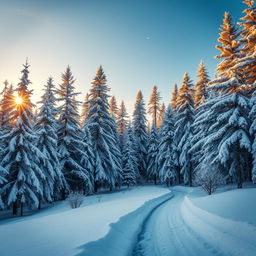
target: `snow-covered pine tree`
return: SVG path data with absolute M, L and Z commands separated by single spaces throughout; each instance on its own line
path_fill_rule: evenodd
M 203 61 L 201 61 L 198 69 L 198 73 L 197 77 L 198 79 L 197 83 L 195 85 L 196 90 L 195 91 L 195 95 L 194 100 L 195 104 L 195 108 L 197 108 L 202 104 L 203 104 L 208 95 L 207 94 L 207 90 L 206 90 L 208 82 L 210 81 L 209 78 L 206 68 Z
M 82 111 L 81 115 L 80 120 L 81 125 L 84 126 L 86 122 L 87 114 L 88 116 L 89 106 L 89 95 L 87 92 L 86 94 L 83 105 L 82 106 Z
M 152 115 L 152 124 L 154 124 L 154 126 L 157 126 L 157 121 L 159 116 L 160 110 L 160 101 L 161 99 L 160 94 L 156 85 L 153 86 L 153 87 L 151 96 L 150 96 L 148 113 Z
M 178 106 L 176 106 L 178 95 L 178 87 L 176 83 L 175 83 L 173 87 L 173 89 L 171 101 L 170 105 L 172 109 L 172 110 L 175 114 L 176 111 L 176 107 Z
M 116 184 L 121 182 L 122 178 L 121 158 L 120 151 L 118 144 L 118 139 L 115 121 L 109 112 L 109 107 L 108 100 L 109 96 L 108 93 L 110 89 L 107 84 L 107 80 L 103 70 L 102 66 L 100 66 L 92 83 L 89 96 L 89 102 L 90 106 L 87 118 L 87 125 L 91 135 L 95 157 L 95 162 L 93 174 L 94 187 L 95 193 L 100 185 L 107 185 L 111 188 Z
M 253 182 L 256 183 L 256 93 L 255 91 L 250 100 L 250 111 L 249 115 L 251 124 L 250 127 L 250 132 L 252 139 L 252 146 L 251 151 L 253 160 L 252 167 L 252 172 L 251 174 Z
M 217 69 L 219 73 L 219 78 L 225 79 L 225 78 L 228 74 L 229 69 L 235 65 L 237 57 L 240 55 L 239 44 L 238 40 L 239 34 L 237 26 L 233 24 L 232 19 L 230 13 L 226 12 L 225 11 L 223 21 L 223 25 L 220 26 L 220 31 L 221 31 L 219 35 L 218 42 L 221 44 L 216 46 L 216 47 L 220 52 L 220 54 L 214 58 L 221 59 L 223 60 L 218 64 Z
M 2 198 L 7 206 L 13 206 L 13 214 L 17 214 L 17 207 L 20 206 L 21 210 L 21 216 L 23 213 L 23 206 L 26 205 L 30 207 L 39 205 L 39 198 L 43 196 L 43 183 L 46 177 L 43 171 L 40 167 L 43 161 L 47 161 L 47 157 L 36 147 L 36 137 L 33 130 L 33 126 L 31 122 L 33 119 L 33 114 L 32 110 L 33 106 L 30 99 L 32 93 L 28 88 L 30 81 L 28 78 L 29 71 L 28 70 L 29 66 L 27 61 L 22 72 L 21 70 L 22 76 L 18 85 L 17 91 L 20 100 L 16 102 L 16 115 L 17 121 L 13 129 L 12 129 L 0 138 L 9 142 L 8 146 L 3 150 L 0 164 L 6 169 L 8 173 L 6 177 L 7 183 L 6 181 L 1 189 Z
M 167 184 L 167 186 L 171 185 L 173 181 L 177 178 L 176 170 L 175 169 L 173 156 L 174 146 L 173 140 L 174 132 L 174 123 L 173 112 L 170 106 L 169 107 L 168 105 L 160 131 L 159 142 L 157 159 L 158 167 L 159 171 L 158 172 L 160 182 L 163 182 Z
M 139 91 L 136 98 L 135 108 L 133 114 L 133 125 L 134 135 L 136 143 L 137 156 L 139 165 L 138 167 L 140 175 L 143 177 L 147 176 L 146 175 L 147 167 L 147 160 L 146 162 L 147 156 L 147 147 L 148 141 L 147 126 L 146 122 L 147 124 L 145 105 L 143 98 L 142 92 L 140 91 Z
M 191 140 L 193 136 L 192 131 L 192 126 L 194 119 L 194 104 L 193 85 L 187 73 L 185 73 L 183 79 L 181 87 L 179 90 L 179 95 L 177 101 L 177 114 L 175 122 L 175 133 L 174 137 L 175 147 L 176 164 L 178 175 L 182 174 L 184 179 L 185 184 L 192 186 L 193 169 L 192 165 L 192 161 L 190 152 L 191 144 Z
M 115 96 L 112 96 L 109 101 L 109 112 L 112 117 L 116 118 L 118 113 L 118 109 L 117 102 Z
M 55 89 L 55 85 L 53 83 L 53 79 L 49 78 L 46 85 L 44 87 L 44 93 L 39 103 L 41 106 L 38 113 L 37 118 L 35 125 L 35 129 L 38 137 L 37 144 L 38 149 L 46 156 L 48 160 L 43 162 L 41 167 L 43 171 L 46 178 L 43 182 L 43 198 L 39 202 L 39 210 L 41 207 L 41 202 L 42 200 L 50 202 L 58 198 L 62 189 L 65 189 L 67 185 L 59 163 L 58 147 L 57 124 L 55 117 L 56 111 L 56 99 L 54 93 Z
M 11 129 L 13 125 L 13 121 L 12 118 L 15 107 L 15 98 L 13 94 L 14 92 L 12 84 L 9 85 L 8 81 L 6 80 L 4 83 L 4 88 L 1 94 L 2 94 L 2 98 L 0 104 L 0 129 L 2 134 L 6 131 L 10 130 Z
M 76 96 L 80 93 L 75 92 L 74 81 L 73 75 L 69 66 L 62 75 L 62 82 L 57 90 L 58 98 L 62 104 L 60 107 L 60 114 L 58 122 L 58 148 L 60 167 L 69 186 L 70 190 L 75 191 L 87 191 L 92 189 L 92 186 L 90 178 L 90 174 L 91 170 L 86 169 L 83 163 L 84 159 L 88 157 L 84 151 L 85 144 L 82 139 L 83 135 L 82 131 L 79 124 L 79 120 L 78 107 L 80 103 L 76 100 Z M 65 198 L 67 191 L 62 190 L 62 198 Z
M 234 68 L 237 73 L 239 70 L 240 76 L 243 76 L 244 82 L 244 86 L 249 93 L 250 94 L 255 90 L 255 86 L 251 86 L 256 80 L 256 48 L 255 44 L 256 40 L 256 8 L 253 0 L 246 0 L 242 2 L 247 5 L 247 8 L 243 11 L 245 15 L 241 19 L 240 25 L 242 29 L 241 34 L 240 44 L 242 45 L 241 52 L 241 58 L 236 60 L 237 64 Z
M 137 160 L 136 151 L 134 147 L 134 140 L 133 129 L 132 131 L 131 125 L 129 125 L 126 131 L 125 145 L 123 155 L 123 184 L 124 184 L 128 186 L 136 184 L 136 180 L 138 176 L 138 165 Z
M 160 108 L 159 115 L 157 122 L 157 127 L 159 130 L 161 126 L 165 115 L 166 109 L 165 105 L 163 102 Z
M 128 123 L 128 115 L 126 111 L 126 108 L 123 100 L 120 105 L 120 107 L 117 113 L 116 121 L 117 125 L 117 129 L 119 138 L 119 142 L 121 151 L 121 153 L 123 153 L 125 145 L 125 136 Z
M 251 144 L 249 136 L 249 122 L 248 118 L 249 110 L 249 101 L 248 99 L 242 83 L 243 79 L 239 78 L 239 75 L 232 72 L 230 72 L 230 77 L 228 81 L 221 83 L 215 85 L 212 89 L 217 90 L 221 90 L 223 94 L 212 100 L 214 101 L 208 113 L 208 119 L 215 119 L 209 128 L 207 136 L 203 139 L 206 155 L 204 155 L 205 168 L 210 164 L 219 165 L 218 161 L 224 168 L 225 173 L 236 179 L 238 188 L 242 188 L 243 181 L 246 177 L 245 168 L 249 153 L 251 149 Z
M 150 136 L 149 134 L 148 147 L 147 145 L 148 150 L 147 157 L 148 157 L 147 162 L 147 176 L 148 180 L 153 180 L 155 185 L 157 184 L 158 179 L 159 175 L 158 170 L 158 165 L 157 161 L 158 149 L 159 139 L 158 134 L 158 130 L 154 123 L 153 122 L 151 129 Z

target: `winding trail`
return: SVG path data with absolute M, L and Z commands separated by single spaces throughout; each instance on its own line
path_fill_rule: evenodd
M 174 195 L 172 199 L 168 200 L 160 205 L 148 216 L 143 225 L 139 234 L 131 256 L 220 256 L 228 255 L 236 256 L 256 256 L 256 228 L 245 223 L 231 221 L 201 210 L 193 206 L 186 197 L 187 193 L 178 191 L 173 191 Z
M 204 242 L 202 238 L 199 237 L 187 226 L 182 217 L 181 210 L 181 205 L 186 194 L 182 192 L 173 192 L 175 193 L 174 197 L 158 207 L 148 218 L 144 224 L 138 238 L 137 244 L 135 245 L 132 256 L 146 256 L 150 255 L 159 256 L 168 256 L 172 255 L 179 256 L 217 255 L 222 255 L 208 244 Z

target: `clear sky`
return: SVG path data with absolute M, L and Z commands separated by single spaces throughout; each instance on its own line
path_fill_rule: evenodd
M 36 101 L 41 94 L 42 86 L 49 76 L 53 76 L 56 84 L 60 84 L 60 75 L 69 63 L 76 79 L 77 91 L 81 91 L 83 97 L 90 87 L 90 83 L 99 65 L 103 65 L 111 90 L 111 95 L 115 95 L 118 101 L 124 100 L 130 113 L 133 106 L 137 91 L 141 88 L 147 104 L 151 89 L 154 84 L 158 86 L 164 101 L 168 103 L 174 82 L 180 84 L 184 71 L 187 71 L 194 80 L 200 59 L 204 60 L 210 74 L 214 74 L 217 62 L 214 57 L 218 52 L 215 48 L 224 11 L 230 11 L 235 22 L 242 16 L 242 11 L 245 7 L 241 0 L 118 0 L 0 0 L 0 83 L 6 79 L 16 85 L 20 76 L 20 71 L 26 58 L 29 58 L 32 86 L 34 90 L 34 100 Z

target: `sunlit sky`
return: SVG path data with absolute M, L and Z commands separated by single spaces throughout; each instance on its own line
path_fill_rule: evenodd
M 38 100 L 41 94 L 42 86 L 49 76 L 53 76 L 56 85 L 60 83 L 60 75 L 69 63 L 76 79 L 76 90 L 82 92 L 80 99 L 82 99 L 90 87 L 91 82 L 99 65 L 103 65 L 111 90 L 110 94 L 115 95 L 119 103 L 124 100 L 130 113 L 133 107 L 137 91 L 141 88 L 147 104 L 153 84 L 157 85 L 165 102 L 169 102 L 172 87 L 175 82 L 180 84 L 184 71 L 187 71 L 194 80 L 200 59 L 204 60 L 210 74 L 214 74 L 217 62 L 214 57 L 218 52 L 215 48 L 224 11 L 231 11 L 234 21 L 238 21 L 245 6 L 240 0 L 141 0 L 23 0 L 0 0 L 0 25 L 1 29 L 0 50 L 0 83 L 7 79 L 16 85 L 20 76 L 20 71 L 27 56 L 30 64 L 30 78 L 34 92 L 34 102 Z

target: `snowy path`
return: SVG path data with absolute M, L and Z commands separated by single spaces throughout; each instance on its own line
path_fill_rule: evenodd
M 255 256 L 256 248 L 256 227 L 244 223 L 231 221 L 209 213 L 202 210 L 194 206 L 186 196 L 187 193 L 175 191 L 172 199 L 159 206 L 147 219 L 143 226 L 132 254 L 132 256 L 169 256 L 173 255 L 180 256 L 206 256 L 216 255 L 214 256 L 228 255 Z

